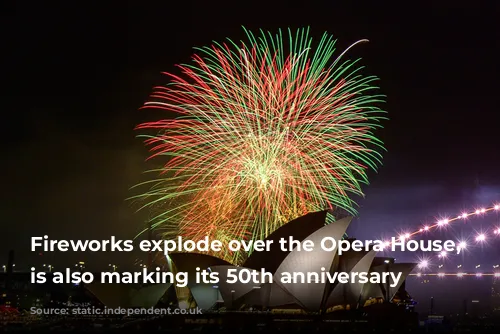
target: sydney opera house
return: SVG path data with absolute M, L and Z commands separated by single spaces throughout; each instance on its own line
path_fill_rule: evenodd
M 311 213 L 292 221 L 275 231 L 266 240 L 273 240 L 270 252 L 253 252 L 242 265 L 236 267 L 218 258 L 202 254 L 186 253 L 178 253 L 170 254 L 170 270 L 188 273 L 190 280 L 186 288 L 175 287 L 168 284 L 161 284 L 135 289 L 125 286 L 94 283 L 86 287 L 107 307 L 153 307 L 161 300 L 176 304 L 182 308 L 199 307 L 207 312 L 234 311 L 268 311 L 276 313 L 286 313 L 323 314 L 343 310 L 360 309 L 383 303 L 403 304 L 412 299 L 404 289 L 405 278 L 416 266 L 412 263 L 396 263 L 390 258 L 377 257 L 374 250 L 344 252 L 341 256 L 335 251 L 326 251 L 319 249 L 308 252 L 292 251 L 282 251 L 279 242 L 281 238 L 290 238 L 301 241 L 310 240 L 318 245 L 324 237 L 331 237 L 338 241 L 345 236 L 352 217 L 343 218 L 326 225 L 328 211 Z M 298 283 L 282 284 L 279 278 L 283 272 L 321 272 L 321 268 L 331 273 L 338 272 L 356 272 L 379 273 L 388 272 L 401 273 L 401 278 L 398 282 L 376 283 Z M 245 270 L 261 272 L 263 270 L 272 274 L 274 278 L 272 283 L 224 283 L 228 267 L 238 271 Z M 219 273 L 220 283 L 216 284 L 195 284 L 194 279 L 197 268 Z

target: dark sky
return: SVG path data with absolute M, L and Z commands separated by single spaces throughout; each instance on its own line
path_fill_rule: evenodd
M 365 188 L 367 197 L 360 202 L 360 217 L 349 232 L 360 239 L 378 238 L 383 234 L 411 227 L 440 214 L 457 214 L 464 208 L 473 208 L 500 200 L 498 82 L 499 37 L 498 8 L 491 2 L 440 2 L 448 5 L 409 5 L 394 6 L 382 1 L 367 1 L 363 4 L 339 5 L 334 1 L 297 6 L 284 1 L 248 2 L 239 9 L 234 5 L 217 5 L 210 1 L 193 1 L 153 3 L 141 2 L 85 2 L 78 6 L 72 1 L 57 5 L 16 1 L 2 4 L 0 29 L 2 48 L 1 56 L 2 156 L 2 187 L 0 245 L 0 262 L 5 261 L 8 249 L 16 249 L 16 262 L 23 266 L 32 261 L 29 250 L 30 237 L 46 234 L 55 239 L 109 238 L 110 234 L 125 239 L 132 238 L 143 225 L 144 216 L 136 213 L 125 199 L 133 194 L 129 188 L 141 180 L 141 173 L 151 167 L 144 161 L 148 153 L 133 131 L 135 125 L 154 116 L 148 111 L 137 111 L 146 100 L 153 86 L 167 82 L 161 71 L 175 71 L 174 64 L 189 62 L 194 46 L 203 46 L 229 37 L 235 41 L 245 37 L 241 25 L 251 29 L 275 30 L 279 28 L 310 26 L 313 36 L 320 37 L 325 30 L 338 38 L 340 50 L 364 37 L 371 41 L 350 51 L 350 57 L 361 57 L 369 72 L 381 78 L 381 89 L 388 97 L 387 109 L 390 120 L 378 134 L 386 143 L 384 166 L 371 177 L 372 185 Z M 499 262 L 499 242 L 493 242 L 471 255 L 470 266 L 477 261 L 489 264 Z M 469 231 L 459 225 L 442 238 L 452 238 L 498 223 L 498 216 L 481 220 Z M 115 254 L 97 258 L 82 254 L 82 260 L 93 263 L 112 262 Z M 63 260 L 51 258 L 56 263 Z

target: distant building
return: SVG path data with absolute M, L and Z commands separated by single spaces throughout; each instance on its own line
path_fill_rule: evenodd
M 339 256 L 336 250 L 327 252 L 317 247 L 311 252 L 301 251 L 281 251 L 278 240 L 291 237 L 298 241 L 312 240 L 318 246 L 322 239 L 327 236 L 341 241 L 353 217 L 347 217 L 330 224 L 325 224 L 328 212 L 311 213 L 290 222 L 277 230 L 265 240 L 274 240 L 270 252 L 253 252 L 242 266 L 235 266 L 220 259 L 207 255 L 191 253 L 174 253 L 169 255 L 173 264 L 172 271 L 187 272 L 190 279 L 186 288 L 176 289 L 178 306 L 191 307 L 197 306 L 205 310 L 225 309 L 246 311 L 259 310 L 268 310 L 274 313 L 294 313 L 315 312 L 328 313 L 341 310 L 351 310 L 385 302 L 391 302 L 398 305 L 407 305 L 411 298 L 404 289 L 404 283 L 407 276 L 416 265 L 412 263 L 395 263 L 393 258 L 376 258 L 376 251 L 349 251 Z M 402 278 L 394 288 L 388 284 L 362 283 L 298 283 L 282 284 L 279 279 L 282 272 L 321 272 L 322 268 L 330 273 L 341 272 L 402 272 Z M 88 287 L 101 302 L 108 306 L 122 306 L 153 305 L 169 286 L 151 288 L 134 291 L 118 291 L 119 287 L 114 288 L 93 284 Z M 259 273 L 263 270 L 275 278 L 272 283 L 237 282 L 233 284 L 226 283 L 227 269 L 233 269 L 238 273 L 242 271 Z M 195 272 L 200 269 L 219 273 L 220 282 L 216 285 L 194 282 Z
M 52 279 L 48 273 L 48 279 L 46 284 L 37 284 L 31 283 L 31 272 L 15 272 L 10 275 L 6 273 L 0 273 L 0 306 L 4 306 L 22 310 L 28 310 L 32 307 L 42 308 L 59 307 L 69 304 L 83 304 L 90 303 L 97 306 L 103 304 L 92 295 L 84 285 L 64 284 L 58 284 L 52 283 Z

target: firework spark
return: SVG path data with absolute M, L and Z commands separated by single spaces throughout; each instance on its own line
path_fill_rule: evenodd
M 138 129 L 155 130 L 155 135 L 146 138 L 146 144 L 151 146 L 152 156 L 166 159 L 159 178 L 149 181 L 150 190 L 136 197 L 146 199 L 147 205 L 158 208 L 152 225 L 163 230 L 165 238 L 180 235 L 193 240 L 206 236 L 223 241 L 234 239 L 262 239 L 287 222 L 306 213 L 336 207 L 355 213 L 352 195 L 362 195 L 361 185 L 367 182 L 366 169 L 375 169 L 380 162 L 379 150 L 383 145 L 373 134 L 384 112 L 376 106 L 384 97 L 373 93 L 375 77 L 362 75 L 358 61 L 341 60 L 344 53 L 335 58 L 335 40 L 326 33 L 314 49 L 307 29 L 301 29 L 295 34 L 289 32 L 288 47 L 284 47 L 285 41 L 281 32 L 274 36 L 269 33 L 253 34 L 247 31 L 248 42 L 239 44 L 230 41 L 199 49 L 191 65 L 180 66 L 181 76 L 169 74 L 172 81 L 167 87 L 156 87 L 151 99 L 143 108 L 162 109 L 176 114 L 176 118 L 141 124 Z M 235 254 L 227 254 L 233 261 L 237 261 Z

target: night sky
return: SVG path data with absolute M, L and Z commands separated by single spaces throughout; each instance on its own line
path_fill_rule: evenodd
M 371 41 L 349 51 L 350 58 L 361 57 L 369 72 L 381 78 L 380 86 L 387 99 L 386 109 L 390 119 L 377 134 L 387 144 L 383 167 L 371 176 L 371 185 L 365 188 L 366 198 L 360 201 L 360 215 L 348 233 L 360 239 L 375 239 L 432 221 L 441 215 L 456 215 L 466 208 L 470 209 L 500 201 L 498 81 L 499 37 L 498 8 L 471 2 L 444 2 L 449 5 L 389 6 L 382 1 L 346 6 L 334 5 L 335 1 L 297 6 L 282 1 L 248 2 L 242 8 L 195 1 L 152 3 L 86 2 L 79 6 L 70 1 L 61 6 L 16 1 L 1 5 L 1 52 L 2 162 L 2 186 L 0 246 L 0 263 L 6 262 L 8 249 L 16 249 L 16 263 L 27 268 L 33 263 L 50 261 L 57 265 L 66 265 L 68 261 L 85 260 L 91 266 L 115 261 L 130 262 L 131 258 L 118 260 L 116 254 L 69 256 L 44 254 L 42 260 L 29 252 L 30 237 L 47 234 L 54 239 L 108 239 L 110 235 L 129 240 L 144 226 L 145 214 L 137 213 L 125 199 L 135 193 L 129 189 L 143 179 L 142 172 L 152 167 L 145 161 L 148 152 L 133 129 L 136 124 L 159 116 L 155 113 L 138 110 L 148 98 L 153 86 L 168 83 L 162 71 L 176 72 L 175 64 L 189 62 L 194 47 L 229 38 L 239 40 L 244 38 L 242 27 L 275 31 L 280 28 L 311 26 L 312 35 L 319 38 L 325 30 L 338 38 L 339 51 L 363 37 Z M 500 262 L 499 240 L 470 252 L 467 256 L 450 259 L 449 269 L 461 262 L 469 268 L 480 262 L 484 267 Z M 457 224 L 449 232 L 436 234 L 436 238 L 453 239 L 490 228 L 499 222 L 498 215 Z M 414 255 L 406 254 L 401 260 L 414 260 Z

